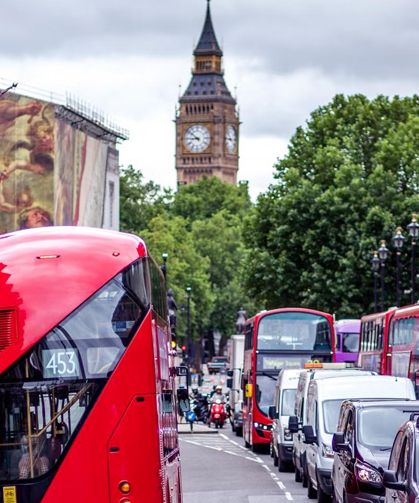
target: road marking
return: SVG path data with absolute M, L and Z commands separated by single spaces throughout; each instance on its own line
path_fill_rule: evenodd
M 225 453 L 233 456 L 240 457 L 259 464 L 268 472 L 274 483 L 276 483 L 279 488 L 284 494 L 288 501 L 294 501 L 291 493 L 287 489 L 284 483 L 279 479 L 277 474 L 272 471 L 271 467 L 266 464 L 263 459 L 245 447 L 236 442 L 223 433 L 219 432 L 219 435 L 216 437 L 210 434 L 199 434 L 199 440 L 189 440 L 182 438 L 181 441 L 191 444 Z M 229 449 L 226 444 L 236 447 L 236 451 Z M 242 450 L 246 451 L 247 455 L 243 455 Z

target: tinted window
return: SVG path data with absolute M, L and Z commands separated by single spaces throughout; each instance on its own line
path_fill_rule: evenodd
M 397 432 L 402 424 L 408 420 L 412 411 L 403 411 L 402 409 L 387 407 L 372 407 L 367 409 L 360 411 L 359 417 L 358 438 L 360 443 L 371 449 L 375 448 L 380 449 L 390 450 L 393 444 Z
M 293 351 L 298 350 L 311 351 L 330 352 L 331 348 L 331 338 L 330 327 L 327 319 L 322 316 L 300 312 L 286 312 L 282 313 L 277 313 L 265 316 L 260 320 L 258 331 L 258 350 L 286 350 Z
M 154 262 L 150 257 L 148 261 L 150 268 L 151 287 L 152 293 L 152 302 L 153 308 L 162 320 L 167 321 L 167 298 L 165 284 L 163 275 L 160 269 Z
M 338 422 L 339 418 L 340 411 L 340 407 L 342 403 L 342 399 L 338 400 L 331 400 L 323 402 L 323 406 L 324 426 L 326 433 L 333 433 L 337 431 Z
M 359 333 L 342 333 L 341 335 L 343 339 L 343 343 L 342 350 L 344 352 L 349 352 L 354 353 L 358 352 L 359 342 Z
M 260 409 L 267 415 L 270 406 L 274 405 L 275 388 L 276 380 L 268 376 L 258 375 L 256 378 L 256 399 Z
M 282 393 L 282 397 L 281 414 L 283 416 L 291 416 L 294 414 L 295 400 L 297 390 L 295 389 L 284 389 Z

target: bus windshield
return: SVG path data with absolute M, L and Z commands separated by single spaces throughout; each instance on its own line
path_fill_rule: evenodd
M 345 333 L 345 332 L 340 334 L 340 335 L 342 339 L 342 351 L 345 352 L 355 353 L 358 352 L 359 344 L 359 340 L 360 334 L 358 333 Z
M 267 350 L 312 351 L 327 352 L 331 351 L 331 332 L 329 322 L 324 316 L 301 312 L 281 312 L 264 316 L 260 321 L 258 330 L 257 343 L 258 350 Z
M 276 377 L 266 374 L 262 375 L 257 375 L 256 380 L 256 397 L 258 405 L 261 411 L 266 415 L 268 415 L 268 411 L 270 406 L 274 405 L 274 398 L 276 382 Z

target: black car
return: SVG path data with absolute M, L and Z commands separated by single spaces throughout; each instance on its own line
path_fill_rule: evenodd
M 419 501 L 419 423 L 418 414 L 412 414 L 411 419 L 401 427 L 395 439 L 390 457 L 389 465 L 389 469 L 384 471 L 383 475 L 385 490 L 385 503 L 414 503 Z
M 334 491 L 334 496 L 336 503 L 382 502 L 385 492 L 383 481 L 383 473 L 388 464 L 391 448 L 397 432 L 403 423 L 409 419 L 412 413 L 419 412 L 419 401 L 390 400 L 364 401 L 344 401 L 341 407 L 338 426 L 338 432 L 333 435 L 332 446 L 335 454 L 332 472 L 332 480 Z

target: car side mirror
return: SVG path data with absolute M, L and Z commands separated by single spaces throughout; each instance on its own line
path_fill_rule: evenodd
M 289 429 L 291 433 L 297 433 L 299 430 L 299 421 L 297 416 L 290 416 L 289 418 L 288 425 L 288 429 Z
M 386 488 L 406 492 L 407 490 L 407 484 L 404 482 L 398 481 L 396 476 L 396 472 L 392 470 L 384 470 L 383 475 L 383 484 Z
M 317 444 L 317 437 L 314 433 L 314 431 L 312 425 L 305 425 L 304 427 L 303 425 L 304 442 L 306 444 Z
M 344 434 L 343 432 L 335 432 L 332 438 L 332 450 L 337 453 L 344 452 L 349 452 L 350 450 L 350 446 L 347 442 L 346 444 Z
M 233 386 L 233 380 L 232 378 L 228 378 L 226 381 L 226 387 L 231 389 Z
M 278 415 L 275 406 L 270 406 L 268 410 L 268 414 L 269 418 L 273 420 L 278 419 Z
M 229 377 L 233 377 L 233 372 L 234 374 L 233 370 L 228 370 L 227 372 L 227 376 Z

